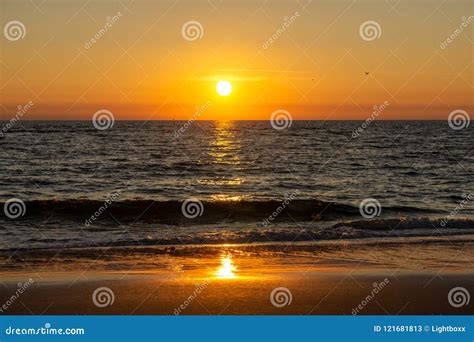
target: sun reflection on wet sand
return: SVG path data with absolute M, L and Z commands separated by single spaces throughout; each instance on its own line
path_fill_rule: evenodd
M 220 258 L 220 265 L 216 271 L 215 274 L 216 277 L 222 279 L 232 279 L 237 277 L 236 273 L 237 269 L 234 264 L 232 258 L 233 257 L 229 254 L 222 254 Z

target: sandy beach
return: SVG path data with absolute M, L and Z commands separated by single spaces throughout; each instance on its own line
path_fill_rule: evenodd
M 474 304 L 454 308 L 448 301 L 448 291 L 458 286 L 474 290 L 474 273 L 471 268 L 474 257 L 474 245 L 471 235 L 446 239 L 404 239 L 400 241 L 365 243 L 341 241 L 331 243 L 295 244 L 228 245 L 150 248 L 122 248 L 55 251 L 18 252 L 13 257 L 2 257 L 3 269 L 1 277 L 0 304 L 5 303 L 0 314 L 132 314 L 189 315 L 284 314 L 313 315 L 324 314 L 363 315 L 376 314 L 387 315 L 438 314 L 465 315 L 474 313 Z M 32 282 L 17 298 L 11 299 L 20 286 Z M 21 260 L 22 269 L 15 267 L 15 261 Z

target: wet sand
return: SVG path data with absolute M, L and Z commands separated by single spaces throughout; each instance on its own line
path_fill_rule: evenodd
M 435 314 L 465 315 L 474 313 L 473 301 L 458 308 L 451 306 L 448 300 L 448 292 L 455 287 L 462 287 L 474 294 L 473 243 L 453 240 L 426 244 L 379 244 L 371 246 L 354 243 L 343 243 L 336 246 L 303 245 L 279 246 L 249 246 L 229 245 L 200 248 L 154 250 L 150 249 L 128 250 L 75 251 L 73 259 L 66 251 L 47 259 L 40 253 L 17 254 L 16 264 L 22 263 L 22 268 L 11 267 L 13 258 L 3 259 L 3 265 L 10 265 L 8 270 L 2 269 L 0 293 L 0 303 L 10 303 L 0 314 L 112 314 L 141 315 L 145 314 L 182 315 L 288 314 L 309 315 L 323 314 L 348 315 L 390 314 L 394 315 Z M 17 291 L 19 282 L 25 284 L 30 278 L 33 282 L 15 300 L 10 299 Z M 103 294 L 94 296 L 96 290 Z

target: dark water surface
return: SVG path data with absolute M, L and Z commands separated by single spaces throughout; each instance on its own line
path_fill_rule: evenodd
M 177 136 L 177 132 L 186 122 L 142 122 L 118 121 L 109 130 L 99 131 L 89 122 L 18 122 L 0 138 L 0 203 L 16 197 L 25 203 L 25 215 L 17 219 L 10 219 L 2 214 L 0 218 L 0 249 L 70 246 L 122 245 L 310 240 L 384 236 L 395 229 L 395 235 L 441 235 L 472 232 L 474 208 L 472 201 L 474 168 L 473 129 L 452 130 L 446 121 L 374 121 L 354 139 L 353 133 L 363 123 L 355 121 L 295 121 L 287 130 L 274 130 L 268 121 L 212 122 L 195 122 Z M 380 215 L 371 219 L 361 216 L 358 205 L 366 198 L 375 198 L 380 204 Z M 182 215 L 181 203 L 190 197 L 202 202 L 201 215 L 192 220 Z M 96 220 L 85 222 L 110 198 L 114 201 L 100 212 Z M 275 219 L 264 221 L 276 211 Z M 291 199 L 279 210 L 285 198 Z

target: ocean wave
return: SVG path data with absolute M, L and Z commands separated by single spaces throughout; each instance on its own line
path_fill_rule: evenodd
M 474 220 L 467 218 L 452 219 L 442 218 L 425 218 L 414 218 L 384 219 L 366 220 L 350 221 L 336 224 L 333 228 L 343 228 L 341 227 L 368 230 L 402 230 L 425 229 L 433 230 L 442 229 L 474 229 Z
M 199 225 L 191 227 L 177 227 L 171 228 L 165 225 L 135 223 L 131 225 L 122 226 L 98 225 L 79 231 L 77 225 L 72 222 L 55 222 L 56 226 L 47 229 L 43 228 L 40 236 L 27 234 L 24 227 L 21 232 L 11 229 L 0 229 L 0 234 L 13 243 L 6 243 L 3 249 L 0 244 L 0 251 L 23 249 L 46 249 L 69 248 L 147 246 L 200 245 L 270 243 L 289 243 L 327 241 L 343 241 L 379 239 L 389 240 L 394 238 L 468 236 L 474 236 L 474 219 L 463 218 L 446 220 L 442 218 L 400 218 L 394 219 L 362 220 L 338 222 L 324 222 L 318 221 L 301 224 L 282 222 L 266 227 L 249 223 L 236 223 L 213 225 Z M 7 236 L 3 234 L 7 231 L 13 231 L 15 236 Z M 33 233 L 37 228 L 31 227 Z
M 185 225 L 208 224 L 226 222 L 262 222 L 272 215 L 272 222 L 313 221 L 324 221 L 342 219 L 353 217 L 360 217 L 359 207 L 353 205 L 317 200 L 287 200 L 283 206 L 283 200 L 253 201 L 202 201 L 202 212 L 200 216 L 191 219 L 182 213 L 183 201 L 164 201 L 142 200 L 112 201 L 105 205 L 104 201 L 81 199 L 71 200 L 37 200 L 25 202 L 26 212 L 21 220 L 38 219 L 51 216 L 73 220 L 83 221 L 95 214 L 105 206 L 97 220 L 98 223 L 116 222 L 115 220 L 125 223 L 134 222 L 155 222 L 169 224 Z M 434 214 L 443 212 L 438 210 L 419 208 L 407 206 L 383 207 L 384 215 Z M 1 207 L 5 203 L 0 203 Z

